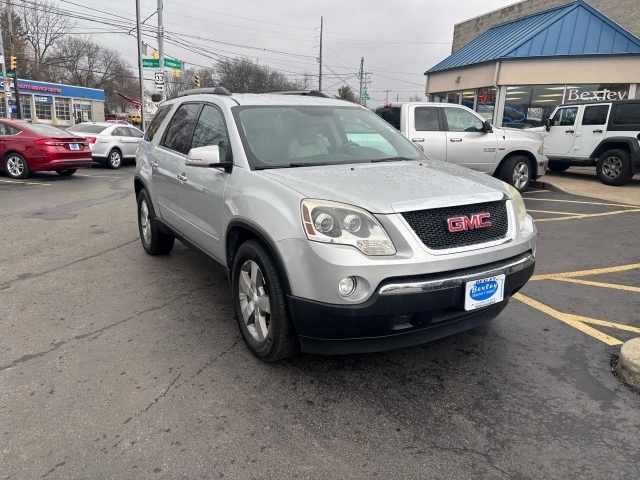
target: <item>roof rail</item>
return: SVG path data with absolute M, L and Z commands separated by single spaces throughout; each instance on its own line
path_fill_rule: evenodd
M 312 90 L 305 91 L 301 90 L 302 91 L 288 91 L 276 92 L 272 92 L 273 94 L 288 95 L 313 96 L 316 97 L 328 98 L 331 98 L 330 95 L 320 91 Z
M 216 87 L 212 88 L 201 88 L 191 89 L 180 93 L 176 96 L 181 97 L 190 95 L 207 94 L 221 95 L 228 96 L 232 95 L 226 88 L 222 87 Z

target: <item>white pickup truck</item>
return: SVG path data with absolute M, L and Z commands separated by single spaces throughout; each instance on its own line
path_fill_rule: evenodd
M 388 122 L 420 148 L 431 158 L 464 166 L 497 177 L 522 191 L 527 188 L 532 180 L 536 180 L 546 172 L 548 161 L 543 152 L 543 141 L 539 135 L 518 130 L 493 127 L 489 122 L 472 110 L 461 105 L 424 102 L 400 102 L 387 104 L 376 109 L 376 114 Z

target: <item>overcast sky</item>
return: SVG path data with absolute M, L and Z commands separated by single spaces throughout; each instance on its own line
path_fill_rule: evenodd
M 454 24 L 513 3 L 513 0 L 397 0 L 391 1 L 365 0 L 236 0 L 230 1 L 164 0 L 164 23 L 167 34 L 166 55 L 197 65 L 211 66 L 216 60 L 245 54 L 296 79 L 306 72 L 313 74 L 317 84 L 320 16 L 324 17 L 323 63 L 324 67 L 323 89 L 335 93 L 345 82 L 357 91 L 358 81 L 355 76 L 359 68 L 360 58 L 365 56 L 365 70 L 370 73 L 371 84 L 368 89 L 374 104 L 384 102 L 387 88 L 391 99 L 407 100 L 413 94 L 424 94 L 424 71 L 450 54 Z M 62 8 L 104 19 L 105 25 L 80 19 L 75 30 L 79 33 L 90 32 L 95 40 L 120 51 L 132 65 L 136 66 L 136 43 L 134 37 L 121 32 L 126 22 L 135 22 L 135 0 L 58 0 Z M 157 6 L 157 0 L 141 0 L 143 19 L 153 14 Z M 156 48 L 155 33 L 149 32 L 144 35 L 145 42 Z M 157 26 L 157 15 L 145 22 L 151 27 Z M 150 70 L 144 77 L 152 77 Z M 108 23 L 119 23 L 116 28 Z

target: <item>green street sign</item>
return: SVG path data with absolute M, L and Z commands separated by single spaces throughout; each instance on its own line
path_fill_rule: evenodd
M 7 77 L 15 78 L 15 72 L 11 71 L 7 71 L 6 74 Z
M 164 60 L 164 66 L 173 69 L 178 70 L 182 70 L 182 61 L 166 58 Z M 159 59 L 142 58 L 143 68 L 155 68 L 155 69 L 159 68 Z
M 369 92 L 363 92 L 362 97 L 363 100 L 369 100 L 371 99 L 369 94 L 367 93 Z

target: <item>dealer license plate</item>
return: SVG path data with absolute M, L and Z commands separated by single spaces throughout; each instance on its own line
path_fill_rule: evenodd
M 504 290 L 505 274 L 496 276 L 480 279 L 466 283 L 465 288 L 465 303 L 464 307 L 467 311 L 476 309 L 500 302 L 504 299 Z
M 75 143 L 71 143 L 69 144 L 70 150 L 80 150 L 79 144 Z

